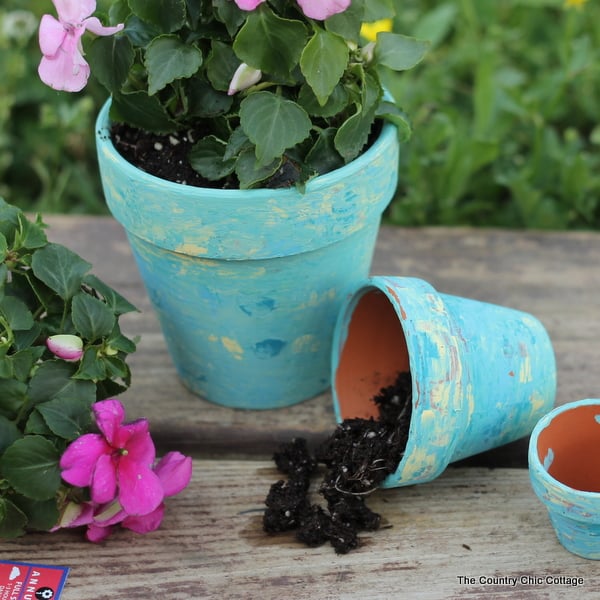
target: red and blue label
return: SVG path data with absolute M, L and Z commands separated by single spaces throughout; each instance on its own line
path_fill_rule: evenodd
M 0 600 L 59 600 L 68 575 L 69 568 L 65 567 L 6 561 L 0 561 Z

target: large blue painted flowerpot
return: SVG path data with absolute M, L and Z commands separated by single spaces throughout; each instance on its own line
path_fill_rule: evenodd
M 585 399 L 560 406 L 542 417 L 532 432 L 529 448 L 529 472 L 533 490 L 546 508 L 558 539 L 567 550 L 584 558 L 600 560 L 600 399 Z
M 527 313 L 496 305 L 439 293 L 428 283 L 420 279 L 396 277 L 373 277 L 357 286 L 341 309 L 334 335 L 332 381 L 334 406 L 338 423 L 348 417 L 377 417 L 377 407 L 371 400 L 381 389 L 394 383 L 399 372 L 410 372 L 412 377 L 412 409 L 409 433 L 404 455 L 395 472 L 385 480 L 383 487 L 394 487 L 430 481 L 442 473 L 448 464 L 529 435 L 539 418 L 553 406 L 556 392 L 556 369 L 553 348 L 547 332 L 539 321 Z
M 344 167 L 308 182 L 304 194 L 296 189 L 213 190 L 172 183 L 142 172 L 120 156 L 109 138 L 109 102 L 99 113 L 96 129 L 99 164 L 106 201 L 113 215 L 125 228 L 143 280 L 162 327 L 171 356 L 183 383 L 193 392 L 213 402 L 233 407 L 265 409 L 290 405 L 316 395 L 329 387 L 331 340 L 339 308 L 348 290 L 368 275 L 382 213 L 396 190 L 399 149 L 396 128 L 386 124 L 379 138 L 363 155 Z

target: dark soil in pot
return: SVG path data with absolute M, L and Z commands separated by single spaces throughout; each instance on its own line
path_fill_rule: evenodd
M 283 446 L 274 454 L 274 461 L 279 471 L 287 475 L 287 479 L 278 481 L 272 485 L 265 502 L 267 507 L 262 520 L 265 532 L 272 533 L 295 530 L 297 539 L 309 546 L 315 547 L 329 541 L 337 553 L 346 553 L 359 546 L 358 533 L 362 530 L 377 530 L 380 526 L 382 518 L 367 507 L 366 500 L 390 473 L 394 472 L 403 456 L 408 437 L 412 408 L 412 386 L 410 373 L 400 373 L 394 384 L 381 390 L 372 400 L 379 408 L 379 419 L 345 419 L 331 435 L 311 454 L 304 439 L 298 438 Z M 324 474 L 318 490 L 325 500 L 326 507 L 311 502 L 309 490 L 312 478 L 321 470 Z
M 138 129 L 122 123 L 114 123 L 111 128 L 111 139 L 116 149 L 126 160 L 140 169 L 159 178 L 176 183 L 204 188 L 227 189 L 239 189 L 239 182 L 234 173 L 215 182 L 201 176 L 190 164 L 188 156 L 194 144 L 209 133 L 199 128 L 191 128 L 187 131 L 167 134 L 157 134 Z M 304 176 L 301 165 L 285 157 L 281 167 L 264 183 L 263 188 L 282 188 L 291 187 Z M 371 146 L 381 132 L 382 124 L 377 120 L 363 152 Z

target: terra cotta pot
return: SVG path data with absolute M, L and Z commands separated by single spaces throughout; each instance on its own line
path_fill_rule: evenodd
M 527 436 L 537 421 L 554 403 L 556 388 L 556 369 L 552 344 L 542 324 L 529 314 L 501 306 L 439 293 L 428 283 L 420 279 L 397 277 L 373 277 L 358 286 L 342 307 L 334 335 L 332 385 L 336 419 L 377 417 L 377 407 L 371 400 L 382 388 L 393 384 L 399 372 L 410 371 L 412 378 L 412 412 L 408 439 L 404 455 L 396 471 L 385 480 L 383 487 L 394 487 L 430 481 L 439 475 L 449 463 Z
M 559 541 L 570 552 L 589 559 L 600 559 L 600 399 L 585 399 L 558 407 L 542 417 L 532 432 L 529 448 L 529 472 L 533 490 L 546 508 Z
M 309 181 L 303 194 L 297 189 L 212 190 L 172 183 L 143 172 L 122 158 L 110 141 L 109 102 L 101 109 L 96 126 L 98 158 L 106 201 L 113 215 L 124 227 L 179 376 L 190 390 L 213 402 L 232 407 L 253 408 L 272 408 L 295 404 L 329 388 L 331 341 L 338 310 L 348 290 L 368 275 L 382 213 L 396 190 L 399 147 L 396 128 L 387 123 L 375 143 L 362 155 L 344 167 Z

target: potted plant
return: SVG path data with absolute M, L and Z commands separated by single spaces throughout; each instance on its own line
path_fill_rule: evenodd
M 410 132 L 405 114 L 385 95 L 379 69 L 408 70 L 422 59 L 427 44 L 395 33 L 383 32 L 368 44 L 360 37 L 361 23 L 394 16 L 393 0 L 374 3 L 363 0 L 115 0 L 109 10 L 110 28 L 92 16 L 95 0 L 78 3 L 54 0 L 60 21 L 45 15 L 40 28 L 42 80 L 55 88 L 76 91 L 84 86 L 91 68 L 112 97 L 100 113 L 96 130 L 100 168 L 108 207 L 125 228 L 179 375 L 191 390 L 212 401 L 234 407 L 269 408 L 295 403 L 325 390 L 329 383 L 331 339 L 337 312 L 347 290 L 368 273 L 381 215 L 396 188 L 399 139 Z M 85 30 L 97 35 L 82 56 L 79 46 Z M 183 171 L 169 176 L 171 166 L 183 165 Z
M 135 348 L 135 342 L 124 335 L 119 328 L 119 316 L 135 309 L 126 299 L 89 272 L 91 265 L 64 246 L 48 242 L 41 219 L 29 221 L 21 211 L 0 199 L 0 538 L 11 538 L 32 530 L 50 530 L 62 527 L 87 526 L 87 538 L 95 542 L 105 538 L 117 524 L 141 533 L 157 529 L 162 519 L 165 498 L 185 488 L 191 476 L 191 459 L 172 451 L 155 464 L 155 452 L 145 419 L 124 424 L 124 408 L 113 396 L 128 388 L 131 375 L 125 359 Z M 140 487 L 138 476 L 145 481 Z

